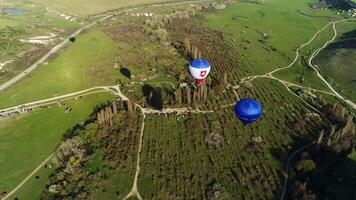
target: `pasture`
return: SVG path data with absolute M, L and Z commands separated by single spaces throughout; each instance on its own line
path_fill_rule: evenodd
M 315 59 L 314 64 L 318 65 L 322 74 L 327 78 L 328 82 L 344 95 L 347 99 L 356 100 L 356 89 L 355 91 L 356 84 L 355 75 L 356 71 L 355 67 L 356 53 L 356 45 L 354 45 L 356 38 L 356 21 L 352 22 L 347 22 L 341 23 L 337 25 L 338 34 L 338 38 L 331 44 L 326 48 L 320 52 L 320 53 Z
M 273 0 L 261 2 L 257 4 L 253 3 L 238 3 L 228 7 L 224 10 L 205 15 L 207 20 L 203 23 L 204 25 L 224 32 L 225 37 L 229 39 L 231 46 L 236 49 L 240 57 L 242 63 L 244 63 L 249 70 L 249 74 L 263 74 L 277 68 L 287 66 L 294 58 L 296 49 L 302 44 L 308 41 L 318 30 L 331 21 L 331 17 L 336 15 L 333 11 L 327 10 L 313 10 L 308 7 L 310 0 L 294 1 L 280 1 Z M 319 15 L 324 17 L 318 17 Z
M 117 50 L 115 43 L 111 38 L 101 31 L 97 29 L 93 29 L 88 32 L 83 34 L 77 38 L 76 42 L 71 44 L 60 52 L 60 55 L 56 56 L 46 65 L 44 64 L 40 66 L 28 76 L 0 93 L 1 102 L 0 107 L 5 107 L 24 103 L 60 95 L 85 89 L 96 86 L 106 85 L 110 85 L 114 84 L 119 72 L 114 66 L 115 58 Z

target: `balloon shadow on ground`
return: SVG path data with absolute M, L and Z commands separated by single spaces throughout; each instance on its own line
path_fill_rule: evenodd
M 124 76 L 130 79 L 131 78 L 131 74 L 130 70 L 125 67 L 121 67 L 120 69 L 120 73 Z

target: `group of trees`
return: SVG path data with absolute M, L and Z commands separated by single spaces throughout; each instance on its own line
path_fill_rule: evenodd
M 116 101 L 111 104 L 100 107 L 92 116 L 88 118 L 89 122 L 71 131 L 73 133 L 62 142 L 57 154 L 52 160 L 52 162 L 56 168 L 54 173 L 50 177 L 42 194 L 42 199 L 95 199 L 94 197 L 98 191 L 105 192 L 109 190 L 104 186 L 107 182 L 111 183 L 109 174 L 118 169 L 122 170 L 129 169 L 134 169 L 133 165 L 135 160 L 135 156 L 129 156 L 138 151 L 136 149 L 138 140 L 140 116 L 135 112 L 133 104 L 128 101 Z M 119 194 L 118 189 L 109 192 L 115 195 Z
M 354 150 L 356 144 L 355 123 L 355 119 L 353 113 L 349 111 L 339 104 L 335 103 L 334 105 L 328 107 L 327 110 L 329 120 L 332 124 L 327 128 L 322 130 L 316 145 L 309 148 L 304 151 L 295 162 L 294 166 L 291 173 L 292 177 L 289 195 L 289 198 L 294 199 L 308 199 L 312 200 L 317 199 L 352 199 L 356 193 L 352 188 L 356 187 L 355 175 L 356 173 L 356 162 L 348 158 L 347 155 Z
M 181 11 L 176 11 L 169 14 L 159 15 L 155 15 L 151 18 L 145 20 L 144 25 L 144 29 L 146 33 L 150 36 L 159 40 L 160 41 L 166 41 L 168 38 L 168 32 L 165 28 L 165 24 L 168 23 L 168 24 L 172 22 L 172 20 L 177 19 L 188 19 L 192 16 L 196 16 L 196 8 L 189 8 L 189 9 Z
M 114 119 L 119 109 L 123 109 L 127 111 L 129 113 L 133 112 L 134 107 L 133 106 L 131 102 L 127 100 L 125 101 L 123 101 L 119 100 L 121 101 L 116 101 L 97 112 L 97 119 L 99 124 L 102 125 L 107 124 L 111 126 L 114 124 Z

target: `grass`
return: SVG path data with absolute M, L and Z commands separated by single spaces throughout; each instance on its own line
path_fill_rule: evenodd
M 241 56 L 242 61 L 250 70 L 251 74 L 264 73 L 268 72 L 279 67 L 287 66 L 294 58 L 295 54 L 295 49 L 310 39 L 314 33 L 331 20 L 330 18 L 307 17 L 298 13 L 300 10 L 309 12 L 315 15 L 325 15 L 323 16 L 333 15 L 333 12 L 329 10 L 312 10 L 306 5 L 312 1 L 307 0 L 299 1 L 279 1 L 274 0 L 270 1 L 265 1 L 260 4 L 246 3 L 235 4 L 222 11 L 220 11 L 207 15 L 205 25 L 223 31 L 230 40 L 232 46 L 236 48 Z
M 356 93 L 355 89 L 356 85 L 354 75 L 356 72 L 354 65 L 356 57 L 355 45 L 351 45 L 355 40 L 356 36 L 355 33 L 356 26 L 356 22 L 347 22 L 343 23 L 339 23 L 337 26 L 338 34 L 338 38 L 328 47 L 319 53 L 315 60 L 315 64 L 317 64 L 320 70 L 330 84 L 338 91 L 348 99 L 355 101 L 356 99 Z
M 8 26 L 13 27 L 17 26 L 21 24 L 19 21 L 15 21 L 10 19 L 2 18 L 0 18 L 0 28 L 3 28 Z
M 64 113 L 65 107 L 61 107 L 53 106 L 49 109 L 43 109 L 6 119 L 0 121 L 0 152 L 3 152 L 0 156 L 0 181 L 0 191 L 9 191 L 13 188 L 53 152 L 60 141 L 63 133 L 67 130 L 71 128 L 76 124 L 82 122 L 87 116 L 93 112 L 94 106 L 114 99 L 112 95 L 106 94 L 97 94 L 83 97 L 76 101 L 75 100 L 67 101 L 65 106 L 74 109 L 69 113 Z M 38 189 L 37 185 L 33 185 L 33 190 Z M 30 199 L 32 193 L 28 193 Z
M 109 0 L 79 0 L 72 2 L 74 1 L 68 0 L 41 0 L 41 2 L 56 8 L 59 9 L 63 10 L 65 12 L 71 13 L 82 16 L 92 15 L 104 12 L 110 10 L 118 9 L 121 8 L 125 7 L 136 6 L 144 4 L 148 4 L 173 1 L 174 0 L 132 0 L 128 1 L 120 0 L 115 1 Z
M 45 189 L 45 186 L 49 176 L 54 172 L 54 168 L 45 168 L 43 167 L 22 186 L 19 190 L 9 197 L 9 199 L 15 199 L 15 198 L 27 200 L 25 199 L 40 199 L 42 191 Z M 40 177 L 40 179 L 35 179 L 36 175 Z M 50 165 L 51 162 L 46 163 Z
M 347 157 L 355 161 L 356 161 L 356 151 L 354 148 L 353 150 Z
M 114 84 L 119 71 L 114 69 L 113 64 L 117 51 L 114 41 L 104 33 L 97 29 L 93 29 L 77 38 L 76 42 L 67 47 L 58 57 L 50 61 L 48 65 L 42 65 L 27 77 L 0 93 L 0 107 L 10 106 L 63 94 L 77 91 L 96 86 Z
M 308 66 L 307 62 L 312 53 L 318 48 L 322 47 L 325 43 L 327 41 L 331 39 L 333 35 L 332 27 L 329 26 L 315 38 L 315 40 L 308 45 L 301 49 L 299 58 L 296 62 L 291 68 L 279 71 L 274 74 L 276 77 L 302 86 L 309 87 L 326 91 L 330 91 L 328 87 L 323 83 L 321 81 L 317 76 L 314 70 Z M 304 79 L 303 83 L 300 81 L 302 76 Z

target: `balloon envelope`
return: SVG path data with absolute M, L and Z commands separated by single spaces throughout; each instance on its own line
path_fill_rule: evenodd
M 210 64 L 207 59 L 192 59 L 189 66 L 189 70 L 191 74 L 199 86 L 199 84 L 201 84 L 208 75 L 210 71 L 211 67 Z
M 237 116 L 243 123 L 247 124 L 251 123 L 255 121 L 262 115 L 263 111 L 263 109 L 260 103 L 254 99 L 253 99 L 245 98 L 247 99 L 242 99 L 237 102 L 235 106 L 235 112 Z

